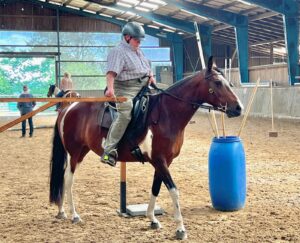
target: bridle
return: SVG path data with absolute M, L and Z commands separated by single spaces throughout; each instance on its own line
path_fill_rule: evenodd
M 155 84 L 151 84 L 152 87 L 163 94 L 167 95 L 173 98 L 188 104 L 193 106 L 195 110 L 196 109 L 201 108 L 209 110 L 209 113 L 212 109 L 213 110 L 221 111 L 226 113 L 227 109 L 227 103 L 224 105 L 220 104 L 220 106 L 219 107 L 215 107 L 210 105 L 204 105 L 201 103 L 186 100 L 171 93 L 166 90 L 161 89 L 156 86 Z M 215 93 L 214 89 L 210 87 L 208 91 L 210 95 L 215 95 Z M 206 76 L 205 75 L 205 80 L 207 80 L 215 74 L 211 74 Z

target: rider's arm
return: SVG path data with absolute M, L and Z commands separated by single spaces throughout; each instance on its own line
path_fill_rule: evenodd
M 64 78 L 61 80 L 61 81 L 59 89 L 62 90 L 63 90 L 65 86 L 65 82 L 66 82 Z
M 116 75 L 116 73 L 111 71 L 110 71 L 108 72 L 107 72 L 106 76 L 107 86 L 107 90 L 105 94 L 105 95 L 109 97 L 114 96 L 114 82 Z

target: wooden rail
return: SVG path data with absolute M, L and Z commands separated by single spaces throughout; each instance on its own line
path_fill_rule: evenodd
M 34 102 L 32 101 L 39 102 L 48 102 L 48 103 L 31 112 L 28 113 L 8 123 L 0 127 L 0 133 L 17 124 L 51 107 L 60 102 L 112 102 L 110 101 L 117 102 L 123 102 L 127 100 L 127 98 L 123 97 L 117 97 L 113 98 L 105 97 L 94 97 L 82 98 L 73 97 L 69 98 L 0 98 L 0 102 Z
M 32 101 L 39 102 L 52 102 L 56 103 L 61 102 L 123 102 L 127 100 L 125 97 L 118 97 L 114 98 L 106 97 L 86 97 L 79 98 L 75 97 L 72 97 L 68 98 L 0 98 L 0 102 L 34 102 Z
M 50 102 L 46 104 L 33 111 L 26 114 L 0 127 L 0 133 L 17 124 L 33 116 L 38 113 L 43 111 L 55 105 L 57 103 L 54 103 Z

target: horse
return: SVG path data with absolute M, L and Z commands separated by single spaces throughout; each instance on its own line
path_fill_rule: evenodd
M 47 96 L 48 98 L 53 96 L 55 97 L 60 91 L 60 90 L 55 84 L 51 84 L 49 87 L 47 94 Z
M 152 192 L 146 214 L 151 222 L 150 227 L 157 230 L 161 225 L 154 213 L 156 199 L 159 194 L 162 182 L 164 183 L 168 190 L 174 206 L 174 214 L 177 227 L 175 236 L 179 239 L 187 238 L 179 203 L 179 192 L 172 178 L 169 167 L 172 162 L 179 154 L 183 144 L 185 127 L 199 107 L 218 110 L 225 113 L 229 117 L 236 117 L 241 115 L 243 107 L 240 101 L 231 88 L 230 84 L 225 78 L 222 72 L 214 65 L 212 57 L 208 61 L 207 69 L 198 72 L 173 84 L 173 85 L 157 94 L 149 95 L 149 104 L 145 128 L 141 135 L 136 138 L 136 143 L 140 145 L 143 154 L 146 159 L 154 168 L 154 174 L 152 186 Z M 73 200 L 72 189 L 74 175 L 77 165 L 82 162 L 85 156 L 90 150 L 100 156 L 103 152 L 101 145 L 109 130 L 99 126 L 97 122 L 97 115 L 100 109 L 104 109 L 103 103 L 78 103 L 72 103 L 58 115 L 54 130 L 52 156 L 50 167 L 50 203 L 55 203 L 58 207 L 57 218 L 63 219 L 67 218 L 63 205 L 65 192 L 68 196 L 68 202 L 73 223 L 81 222 L 81 218 L 76 212 Z M 122 137 L 118 147 L 118 161 L 135 162 L 138 160 L 130 152 L 130 146 Z
M 54 96 L 55 98 L 60 91 L 60 90 L 55 84 L 51 84 L 53 85 L 50 85 L 48 90 L 47 95 L 48 98 Z M 66 98 L 75 97 L 79 98 L 81 96 L 76 92 L 71 90 L 67 90 L 63 96 L 63 98 Z M 59 112 L 67 106 L 71 104 L 72 103 L 62 102 L 58 110 L 58 112 Z

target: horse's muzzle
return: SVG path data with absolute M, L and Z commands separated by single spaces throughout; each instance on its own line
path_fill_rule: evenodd
M 237 105 L 229 106 L 227 108 L 226 113 L 228 117 L 228 118 L 237 117 L 241 115 L 242 111 L 242 107 L 238 104 Z

